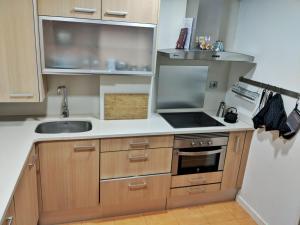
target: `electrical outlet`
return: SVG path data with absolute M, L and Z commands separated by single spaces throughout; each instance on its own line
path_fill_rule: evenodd
M 210 81 L 209 84 L 209 89 L 216 89 L 218 86 L 218 82 L 216 81 Z

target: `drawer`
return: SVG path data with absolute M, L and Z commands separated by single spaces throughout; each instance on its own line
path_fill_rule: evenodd
M 109 180 L 101 181 L 100 184 L 100 201 L 104 216 L 118 215 L 132 212 L 137 213 L 142 211 L 153 210 L 161 210 L 165 209 L 166 199 L 169 193 L 171 177 L 170 173 L 165 175 L 149 176 L 142 177 L 128 178 Z
M 120 151 L 134 150 L 138 149 L 167 148 L 172 148 L 173 144 L 174 136 L 170 135 L 165 135 L 167 136 L 160 136 L 138 137 L 120 138 L 102 139 L 101 142 L 101 152 Z
M 216 184 L 203 185 L 187 187 L 177 188 L 171 189 L 170 197 L 179 197 L 195 195 L 200 194 L 214 192 L 220 191 L 221 185 L 220 183 Z
M 173 188 L 178 187 L 182 187 L 194 185 L 208 184 L 213 183 L 221 183 L 222 179 L 222 173 L 224 172 L 213 172 L 209 173 L 193 174 L 189 175 L 173 176 L 172 178 L 171 187 Z
M 97 19 L 101 19 L 101 0 L 38 0 L 38 14 L 41 15 L 54 16 L 71 17 L 82 18 Z
M 159 0 L 142 0 L 142 4 L 140 0 L 102 0 L 102 19 L 104 20 L 125 21 L 130 22 L 145 23 L 156 24 L 158 23 L 159 5 Z
M 151 174 L 166 173 L 170 173 L 171 169 L 172 153 L 172 148 L 159 148 L 157 149 L 135 150 L 126 151 L 110 152 L 101 153 L 101 170 L 101 174 L 100 178 L 105 179 L 123 177 L 143 175 Z

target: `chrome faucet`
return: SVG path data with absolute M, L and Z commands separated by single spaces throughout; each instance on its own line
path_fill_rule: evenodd
M 69 117 L 68 101 L 67 98 L 67 90 L 66 86 L 59 86 L 57 89 L 57 93 L 58 95 L 62 95 L 63 96 L 63 100 L 61 108 L 61 113 L 62 117 L 65 117 L 63 118 Z

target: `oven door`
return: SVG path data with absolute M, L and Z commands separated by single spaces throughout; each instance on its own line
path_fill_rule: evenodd
M 224 167 L 224 163 L 226 154 L 226 146 L 218 146 L 214 147 L 207 147 L 195 148 L 175 149 L 173 153 L 172 174 L 175 175 L 180 175 L 198 173 L 222 171 Z

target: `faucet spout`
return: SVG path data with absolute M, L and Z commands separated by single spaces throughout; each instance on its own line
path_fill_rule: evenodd
M 63 99 L 61 107 L 61 113 L 62 117 L 66 118 L 69 117 L 68 98 L 67 100 L 67 90 L 66 86 L 59 86 L 57 89 L 57 91 L 58 95 L 62 95 L 63 97 Z

